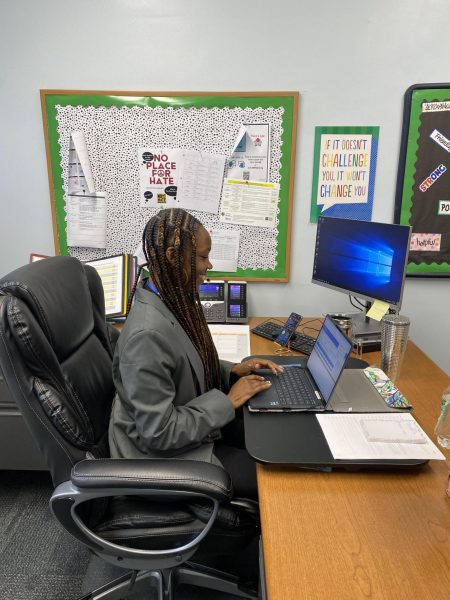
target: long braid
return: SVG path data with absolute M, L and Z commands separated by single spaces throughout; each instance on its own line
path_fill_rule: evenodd
M 202 308 L 196 283 L 196 232 L 201 225 L 200 221 L 183 209 L 176 208 L 162 210 L 148 221 L 143 234 L 143 249 L 153 282 L 167 307 L 171 310 L 191 340 L 200 356 L 204 365 L 206 390 L 221 387 L 220 367 L 217 353 Z M 189 250 L 191 254 L 190 274 L 185 271 L 184 258 Z M 174 247 L 173 264 L 169 263 L 166 252 L 169 247 Z

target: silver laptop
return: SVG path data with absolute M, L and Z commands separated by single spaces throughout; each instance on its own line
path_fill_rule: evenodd
M 308 411 L 319 412 L 327 410 L 337 412 L 389 412 L 397 410 L 387 406 L 384 400 L 360 369 L 343 369 L 352 349 L 352 344 L 330 317 L 327 316 L 320 331 L 310 356 L 305 364 L 284 365 L 284 372 L 278 375 L 266 370 L 263 375 L 273 384 L 270 388 L 249 399 L 248 405 L 250 412 L 275 412 Z

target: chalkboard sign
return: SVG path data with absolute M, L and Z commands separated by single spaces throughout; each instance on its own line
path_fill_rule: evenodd
M 217 214 L 193 212 L 209 230 L 226 231 L 240 231 L 238 265 L 236 272 L 211 272 L 212 277 L 258 281 L 287 281 L 289 277 L 291 218 L 292 214 L 298 92 L 232 92 L 228 93 L 176 92 L 124 92 L 40 90 L 45 134 L 56 253 L 73 255 L 83 260 L 92 260 L 125 252 L 133 253 L 139 243 L 145 223 L 159 209 L 142 205 L 140 190 L 138 149 L 144 147 L 176 148 L 230 156 L 241 125 L 269 123 L 271 143 L 270 159 L 267 169 L 269 182 L 279 185 L 279 197 L 274 227 L 224 223 Z M 106 248 L 69 247 L 67 243 L 67 199 L 69 168 L 68 163 L 69 147 L 74 130 L 84 134 L 96 190 L 105 194 L 107 221 Z
M 403 126 L 396 194 L 395 215 L 395 223 L 412 225 L 412 232 L 407 271 L 408 276 L 450 277 L 450 84 L 415 84 L 405 92 Z

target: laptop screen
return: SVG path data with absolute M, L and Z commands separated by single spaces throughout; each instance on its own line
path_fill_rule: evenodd
M 315 382 L 325 402 L 328 402 L 344 367 L 352 347 L 351 343 L 329 316 L 327 316 L 324 322 L 307 362 L 307 367 Z

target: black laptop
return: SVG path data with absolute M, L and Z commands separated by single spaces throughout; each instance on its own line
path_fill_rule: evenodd
M 332 395 L 342 373 L 347 360 L 352 350 L 352 343 L 328 315 L 324 321 L 312 351 L 305 365 L 300 364 L 284 365 L 284 372 L 278 375 L 268 372 L 264 373 L 266 378 L 271 381 L 272 385 L 269 389 L 258 394 L 249 400 L 248 405 L 249 410 L 253 412 L 323 411 L 329 409 Z

